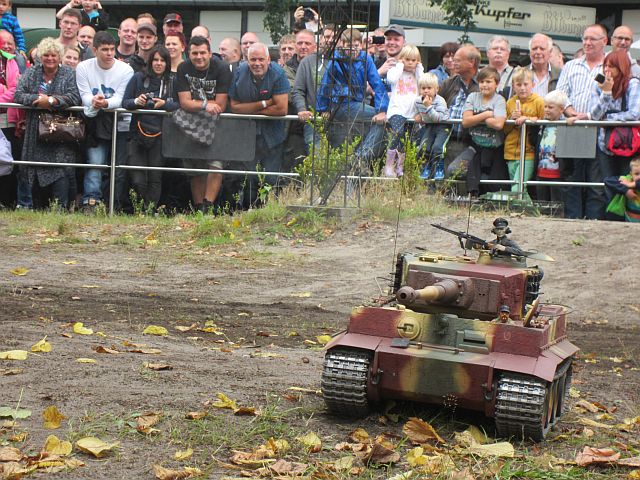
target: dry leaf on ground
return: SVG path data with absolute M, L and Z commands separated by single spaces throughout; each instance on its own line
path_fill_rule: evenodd
M 228 397 L 223 393 L 218 393 L 217 396 L 218 400 L 211 403 L 211 406 L 218 408 L 235 410 L 239 408 L 235 400 L 233 400 Z
M 46 336 L 41 340 L 39 341 L 31 347 L 31 351 L 35 353 L 40 352 L 46 353 L 51 352 L 52 348 L 52 345 L 47 341 L 46 340 Z
M 307 448 L 310 453 L 315 453 L 320 451 L 322 442 L 316 433 L 312 432 L 309 432 L 304 435 L 297 437 L 296 440 L 303 444 Z
M 24 350 L 10 350 L 12 351 L 8 351 L 0 352 L 0 360 L 26 360 L 28 356 L 28 352 Z
M 154 465 L 153 468 L 156 479 L 161 480 L 179 480 L 193 477 L 197 475 L 201 475 L 203 473 L 198 468 L 186 467 L 182 470 L 172 470 L 162 467 L 158 465 Z
M 88 328 L 84 327 L 84 324 L 81 322 L 77 322 L 73 324 L 73 329 L 74 333 L 82 335 L 89 335 L 93 334 L 93 330 Z
M 479 445 L 473 445 L 467 448 L 466 452 L 482 457 L 496 457 L 511 458 L 515 456 L 515 450 L 512 444 L 508 442 L 498 442 L 498 443 Z
M 194 412 L 188 412 L 185 416 L 186 419 L 197 420 L 201 419 L 207 416 L 209 414 L 205 411 L 196 411 Z
M 98 362 L 94 359 L 88 358 L 78 358 L 77 357 L 76 362 L 80 363 L 89 364 L 94 364 Z
M 385 464 L 396 463 L 401 459 L 400 454 L 386 447 L 379 443 L 374 443 L 368 451 L 364 452 L 356 452 L 357 455 L 365 465 L 374 464 Z
M 62 414 L 58 410 L 56 406 L 49 406 L 44 410 L 42 415 L 44 420 L 44 425 L 43 425 L 45 429 L 56 429 L 60 427 L 61 423 L 66 417 Z
M 7 447 L 0 447 L 0 462 L 17 462 L 21 460 L 23 456 L 22 452 L 18 448 L 11 447 L 5 446 Z
M 25 276 L 29 271 L 30 270 L 24 267 L 18 267 L 11 270 L 10 271 L 13 275 L 20 276 Z
M 172 365 L 158 363 L 154 363 L 144 362 L 143 364 L 144 368 L 157 371 L 170 370 L 171 370 L 175 367 L 170 366 Z
M 61 441 L 57 436 L 53 435 L 49 435 L 46 440 L 42 451 L 52 455 L 66 456 L 71 453 L 73 448 L 71 442 L 67 441 Z
M 84 437 L 76 442 L 76 447 L 83 452 L 93 454 L 96 458 L 100 458 L 118 446 L 119 442 L 107 443 L 95 437 Z
M 165 327 L 153 325 L 149 325 L 144 329 L 142 333 L 146 335 L 149 335 L 164 336 L 168 335 L 168 331 Z
M 150 434 L 158 432 L 158 430 L 152 427 L 157 424 L 160 420 L 163 412 L 147 412 L 137 417 L 136 422 L 136 428 L 138 432 L 146 434 Z
M 371 441 L 370 436 L 363 428 L 360 427 L 350 433 L 349 437 L 353 442 L 358 443 L 368 443 Z
M 179 461 L 183 461 L 190 458 L 193 454 L 194 453 L 192 449 L 191 448 L 187 448 L 187 450 L 181 451 L 176 451 L 174 455 L 174 459 Z
M 596 448 L 585 446 L 582 452 L 577 453 L 575 461 L 580 466 L 585 466 L 593 464 L 616 463 L 620 458 L 620 453 L 610 448 Z
M 119 354 L 120 352 L 116 349 L 112 347 L 112 348 L 107 347 L 103 346 L 97 346 L 93 348 L 94 351 L 98 353 L 113 354 Z
M 419 418 L 411 417 L 403 427 L 403 432 L 413 444 L 421 444 L 430 442 L 434 440 L 439 443 L 446 443 L 433 428 L 430 424 Z

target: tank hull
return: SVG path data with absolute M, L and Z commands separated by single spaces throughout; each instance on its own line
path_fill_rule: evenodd
M 387 399 L 399 399 L 452 407 L 460 407 L 481 412 L 488 417 L 496 417 L 499 433 L 516 434 L 523 425 L 532 424 L 521 432 L 537 440 L 541 438 L 560 415 L 568 387 L 566 381 L 572 358 L 579 349 L 566 339 L 566 312 L 562 306 L 543 305 L 537 315 L 537 328 L 525 327 L 521 324 L 497 323 L 476 319 L 462 318 L 452 314 L 416 312 L 402 307 L 359 307 L 353 310 L 347 330 L 337 335 L 327 346 L 327 358 L 335 361 L 336 379 L 340 376 L 337 352 L 344 357 L 357 352 L 362 362 L 360 370 L 366 362 L 366 377 L 359 380 L 368 402 L 375 403 Z M 334 382 L 328 381 L 326 361 L 323 377 L 323 391 L 328 391 L 333 384 L 339 397 L 340 381 L 352 381 L 351 377 Z M 532 413 L 522 406 L 522 398 L 533 399 Z M 346 413 L 340 404 L 327 403 L 329 409 L 341 413 Z

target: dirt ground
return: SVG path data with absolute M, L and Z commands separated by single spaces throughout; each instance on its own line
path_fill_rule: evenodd
M 395 225 L 373 221 L 345 224 L 324 241 L 284 241 L 268 246 L 258 240 L 244 246 L 223 247 L 186 254 L 161 244 L 149 248 L 93 242 L 72 244 L 46 243 L 35 235 L 10 235 L 9 225 L 0 221 L 1 254 L 0 259 L 0 350 L 28 349 L 45 335 L 54 347 L 51 353 L 31 354 L 26 361 L 0 361 L 0 406 L 28 408 L 33 416 L 19 421 L 20 430 L 30 432 L 25 442 L 18 445 L 24 452 L 37 453 L 50 433 L 77 439 L 89 422 L 103 439 L 121 441 L 118 453 L 100 461 L 81 455 L 86 467 L 58 473 L 51 478 L 78 479 L 153 478 L 152 464 L 175 465 L 170 456 L 182 445 L 178 428 L 172 433 L 168 422 L 160 425 L 161 435 L 140 440 L 136 432 L 125 434 L 116 427 L 143 411 L 164 411 L 166 418 L 204 409 L 202 404 L 221 391 L 242 405 L 268 409 L 269 393 L 282 398 L 297 387 L 314 391 L 320 388 L 323 352 L 305 340 L 315 341 L 318 335 L 334 333 L 345 327 L 351 307 L 372 301 L 389 282 L 396 252 L 415 251 L 419 247 L 447 253 L 459 253 L 456 238 L 429 226 L 433 221 L 464 231 L 467 216 L 460 216 L 403 221 L 396 234 Z M 582 349 L 573 383 L 584 399 L 617 408 L 616 419 L 640 415 L 640 309 L 638 261 L 634 245 L 639 228 L 632 224 L 511 217 L 512 236 L 523 248 L 540 250 L 558 261 L 544 264 L 543 301 L 570 306 L 570 338 Z M 318 432 L 329 442 L 342 442 L 357 425 L 401 433 L 401 425 L 380 426 L 375 415 L 356 423 L 327 416 L 320 395 L 303 392 L 299 404 L 309 414 L 297 426 Z M 233 474 L 212 459 L 228 462 L 231 444 L 213 451 L 201 446 L 195 454 L 211 479 Z M 66 416 L 62 429 L 52 432 L 42 427 L 41 411 L 53 404 Z M 473 215 L 469 232 L 490 238 L 491 216 Z M 558 447 L 559 441 L 538 445 L 573 459 L 577 448 L 574 443 Z M 157 356 L 127 352 L 123 340 L 162 350 Z M 165 326 L 170 333 L 166 338 L 141 334 L 147 325 Z M 103 335 L 73 335 L 72 322 L 80 322 Z M 219 334 L 199 330 L 177 331 L 175 325 L 204 327 L 209 320 Z M 153 372 L 143 367 L 143 362 L 169 363 L 173 370 Z M 555 432 L 575 431 L 575 416 L 568 415 Z M 96 353 L 97 346 L 115 347 L 121 354 Z M 28 274 L 18 277 L 9 271 L 18 267 L 28 268 Z M 79 357 L 97 359 L 95 364 L 77 363 Z M 6 375 L 8 368 L 22 370 L 18 375 Z M 106 420 L 102 431 L 97 431 L 100 417 Z M 380 471 L 370 478 L 386 478 Z

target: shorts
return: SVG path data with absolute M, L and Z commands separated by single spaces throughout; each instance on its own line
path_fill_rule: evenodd
M 193 159 L 183 159 L 182 164 L 183 168 L 190 169 L 206 169 L 204 168 L 222 170 L 224 165 L 222 160 Z M 190 172 L 185 172 L 186 175 L 193 176 L 197 176 L 204 175 L 204 173 Z

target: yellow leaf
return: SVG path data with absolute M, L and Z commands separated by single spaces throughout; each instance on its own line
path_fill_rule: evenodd
M 179 480 L 183 479 L 190 478 L 197 475 L 201 475 L 202 473 L 199 469 L 195 468 L 187 467 L 183 470 L 171 470 L 163 467 L 159 465 L 153 465 L 154 471 L 157 480 Z
M 235 218 L 232 222 L 232 226 L 235 228 L 239 228 L 241 225 L 241 220 L 237 218 Z
M 137 417 L 136 422 L 137 425 L 136 428 L 138 432 L 146 434 L 156 433 L 159 430 L 152 428 L 152 427 L 159 422 L 163 412 L 147 412 Z
M 164 336 L 168 335 L 168 332 L 166 328 L 161 326 L 149 325 L 144 329 L 143 334 L 152 335 Z
M 508 442 L 498 442 L 498 443 L 482 445 L 473 445 L 467 448 L 468 452 L 481 457 L 497 457 L 510 458 L 514 457 L 515 451 L 513 445 Z
M 117 447 L 119 442 L 107 443 L 95 437 L 84 437 L 76 442 L 76 447 L 83 452 L 93 454 L 96 458 L 100 458 L 113 449 Z
M 213 333 L 217 335 L 224 335 L 224 332 L 223 332 L 219 330 L 214 326 L 208 326 L 210 327 L 205 327 L 198 330 L 208 333 Z
M 640 479 L 640 469 L 636 470 L 634 470 L 629 473 L 628 476 L 629 479 L 638 480 Z
M 66 265 L 73 265 L 77 264 L 77 261 L 76 260 L 73 260 L 69 261 L 64 261 L 63 264 Z
M 95 359 L 87 358 L 77 358 L 75 362 L 88 364 L 93 364 L 97 363 Z
M 93 334 L 93 330 L 88 328 L 84 327 L 84 324 L 81 322 L 78 322 L 74 323 L 73 328 L 74 333 L 82 335 L 89 335 Z
M 31 347 L 31 351 L 35 353 L 36 352 L 42 352 L 44 353 L 51 352 L 52 348 L 52 345 L 48 342 L 46 340 L 46 336 L 41 340 L 39 341 Z
M 317 452 L 321 450 L 321 441 L 317 434 L 313 432 L 309 432 L 302 436 L 295 438 L 307 448 L 309 452 L 313 453 Z
M 593 420 L 586 418 L 583 417 L 578 419 L 578 423 L 585 426 L 599 428 L 611 429 L 614 428 L 612 425 L 608 425 L 603 423 L 597 422 Z
M 14 275 L 19 276 L 25 276 L 29 271 L 30 270 L 24 267 L 19 267 L 14 269 L 13 268 L 10 272 Z
M 61 423 L 66 417 L 58 411 L 57 406 L 49 406 L 43 411 L 44 425 L 44 429 L 56 429 L 60 427 Z
M 236 401 L 229 398 L 223 393 L 218 393 L 217 395 L 218 401 L 212 403 L 212 406 L 219 408 L 236 410 L 238 407 Z
M 413 467 L 426 465 L 428 462 L 428 458 L 423 454 L 425 450 L 421 447 L 415 447 L 407 453 L 405 457 L 410 466 Z
M 350 470 L 353 466 L 355 458 L 354 456 L 344 456 L 334 462 L 333 466 L 336 471 L 346 471 Z
M 366 430 L 360 427 L 359 427 L 349 435 L 349 438 L 353 441 L 357 443 L 370 443 L 370 436 Z
M 290 337 L 295 337 L 300 335 L 295 331 L 290 331 L 292 332 L 289 332 L 287 336 Z
M 331 339 L 332 337 L 329 335 L 320 335 L 316 337 L 316 338 L 319 344 L 324 345 L 328 343 Z
M 477 444 L 486 444 L 488 440 L 487 436 L 477 427 L 471 424 L 465 431 L 461 432 L 456 432 L 454 435 L 456 443 L 466 447 Z
M 72 451 L 72 444 L 68 441 L 61 441 L 57 436 L 53 435 L 49 435 L 46 440 L 44 446 L 43 451 L 53 455 L 68 456 Z
M 198 420 L 206 417 L 208 412 L 204 411 L 195 411 L 193 412 L 188 412 L 185 416 L 185 418 L 192 420 Z
M 419 418 L 411 417 L 407 423 L 403 426 L 403 432 L 413 443 L 418 444 L 428 443 L 433 440 L 440 443 L 445 443 L 444 441 L 433 428 L 430 424 Z
M 290 294 L 291 297 L 306 298 L 310 297 L 312 296 L 311 292 L 305 291 L 303 292 L 295 292 Z
M 596 416 L 596 419 L 599 420 L 614 420 L 614 417 L 608 413 L 607 414 L 606 412 Z
M 194 453 L 192 449 L 191 448 L 187 448 L 187 450 L 183 451 L 176 451 L 174 455 L 174 459 L 179 461 L 183 461 L 190 458 L 193 454 Z
M 569 396 L 572 398 L 580 398 L 580 391 L 573 387 L 570 387 L 569 392 Z
M 28 352 L 23 350 L 12 350 L 10 351 L 0 352 L 0 360 L 26 360 L 28 355 Z
M 289 227 L 293 226 L 296 222 L 297 224 L 297 218 L 295 217 L 294 216 L 291 220 L 286 223 L 286 226 Z

